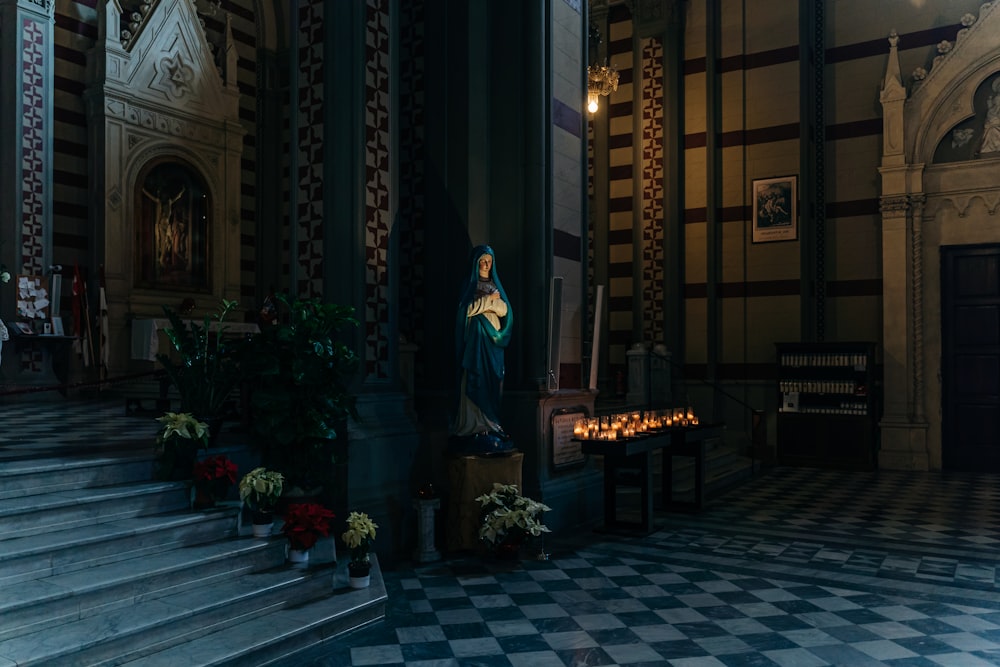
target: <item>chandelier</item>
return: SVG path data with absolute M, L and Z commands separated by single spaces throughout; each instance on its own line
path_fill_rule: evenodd
M 613 66 L 595 64 L 588 67 L 588 103 L 587 108 L 590 113 L 595 113 L 598 109 L 598 101 L 600 96 L 608 96 L 612 91 L 616 91 L 618 86 L 619 76 L 617 69 Z

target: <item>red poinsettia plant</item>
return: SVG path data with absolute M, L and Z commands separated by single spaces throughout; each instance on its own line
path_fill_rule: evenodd
M 192 473 L 195 495 L 193 502 L 194 509 L 201 509 L 213 507 L 216 501 L 225 499 L 231 486 L 236 483 L 238 467 L 229 458 L 223 455 L 217 455 L 208 457 L 194 464 Z
M 195 463 L 193 471 L 193 478 L 195 482 L 205 482 L 226 481 L 230 484 L 235 484 L 238 470 L 237 465 L 224 455 L 217 455 L 208 457 Z
M 335 517 L 333 512 L 316 503 L 295 503 L 289 505 L 285 513 L 282 531 L 288 539 L 291 548 L 303 551 L 307 551 L 313 547 L 321 536 L 329 536 L 330 521 Z

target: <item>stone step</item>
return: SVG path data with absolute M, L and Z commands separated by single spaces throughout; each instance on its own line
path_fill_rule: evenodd
M 271 614 L 277 609 L 297 607 L 332 593 L 332 563 L 326 563 L 300 569 L 286 565 L 200 586 L 152 600 L 144 599 L 85 618 L 60 625 L 56 631 L 46 629 L 0 641 L 0 665 L 11 664 L 20 667 L 56 667 L 66 665 L 117 665 L 180 645 L 187 646 L 199 637 L 233 628 L 242 628 L 252 619 Z M 206 665 L 198 656 L 173 665 Z M 271 625 L 265 621 L 263 633 Z
M 223 629 L 171 648 L 124 663 L 124 667 L 175 667 L 179 665 L 198 665 L 202 667 L 260 667 L 295 664 L 294 655 L 347 633 L 384 619 L 387 599 L 384 583 L 376 557 L 372 554 L 371 586 L 363 589 L 347 588 L 346 559 L 334 570 L 332 594 L 300 605 L 287 605 L 270 613 Z
M 316 545 L 312 564 L 303 570 L 285 564 L 287 542 L 278 535 L 265 539 L 251 538 L 250 526 L 241 524 L 240 502 L 230 501 L 210 510 L 191 512 L 189 482 L 154 481 L 151 440 L 105 447 L 97 441 L 60 448 L 29 444 L 0 460 L 0 644 L 0 666 L 116 665 L 150 660 L 152 664 L 266 664 L 385 617 L 386 594 L 376 563 L 372 588 L 357 592 L 347 588 L 346 559 L 337 567 L 331 537 Z M 235 430 L 229 443 L 210 452 L 228 454 L 245 471 L 258 460 Z M 234 636 L 241 637 L 242 648 L 227 646 Z
M 154 553 L 104 565 L 6 586 L 0 593 L 0 639 L 8 639 L 53 627 L 145 601 L 152 600 L 195 588 L 209 587 L 239 575 L 274 567 L 285 561 L 284 545 L 278 540 L 271 541 L 245 539 L 220 541 Z
M 4 482 L 0 492 L 0 499 L 4 499 L 44 494 L 63 490 L 105 486 L 151 480 L 153 471 L 151 446 L 145 451 L 123 451 L 108 455 L 79 455 L 32 459 L 10 460 L 0 462 L 0 477 Z
M 175 513 L 141 516 L 103 522 L 81 528 L 47 532 L 5 540 L 0 555 L 0 589 L 19 582 L 62 574 L 168 550 L 235 536 L 237 532 L 237 510 L 231 506 L 197 512 L 185 511 Z
M 92 525 L 133 517 L 178 511 L 190 507 L 188 483 L 152 481 L 111 486 L 70 489 L 37 495 L 0 499 L 0 542 L 15 538 Z

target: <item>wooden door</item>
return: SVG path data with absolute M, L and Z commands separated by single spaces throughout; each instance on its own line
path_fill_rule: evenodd
M 942 247 L 942 291 L 942 448 L 943 468 L 953 470 L 1000 472 L 1000 245 Z

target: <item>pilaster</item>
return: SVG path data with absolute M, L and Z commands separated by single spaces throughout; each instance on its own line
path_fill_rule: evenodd
M 12 273 L 44 274 L 51 262 L 52 193 L 51 189 L 53 125 L 53 117 L 54 3 L 50 0 L 0 0 L 0 200 L 6 204 L 0 210 L 0 259 Z M 12 318 L 15 300 L 11 297 L 0 300 L 0 314 L 5 319 Z
M 922 228 L 922 195 L 895 194 L 882 197 L 883 299 L 883 416 L 880 423 L 881 439 L 878 466 L 891 469 L 928 470 L 927 425 L 924 416 L 923 391 Z

